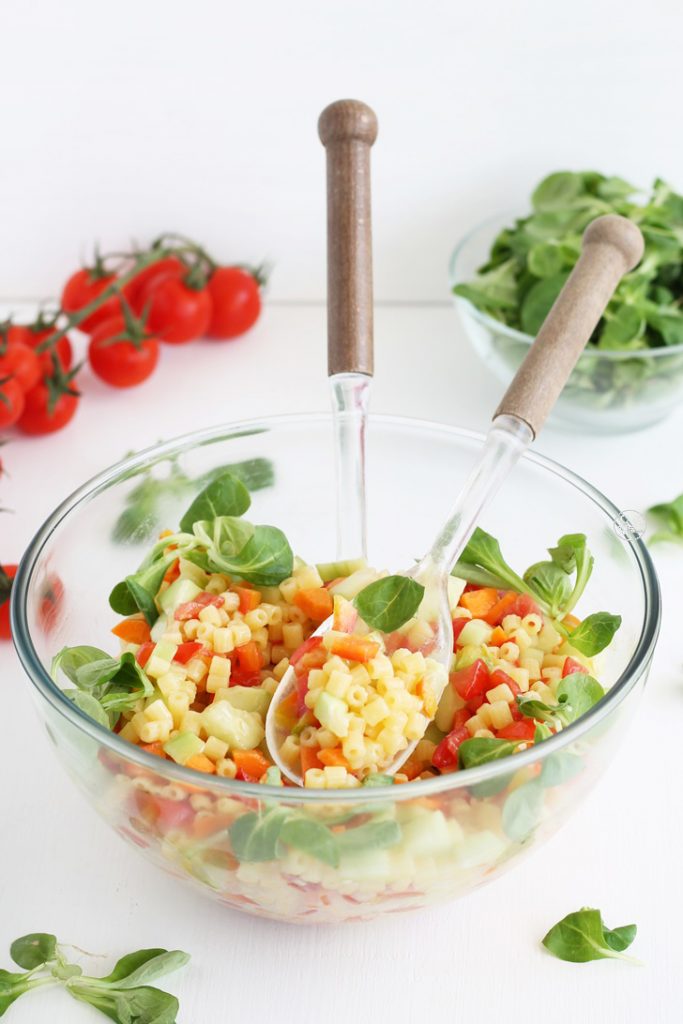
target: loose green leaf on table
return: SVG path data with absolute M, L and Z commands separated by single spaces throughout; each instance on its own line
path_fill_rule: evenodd
M 392 575 L 377 580 L 360 591 L 354 602 L 359 614 L 366 624 L 385 633 L 389 633 L 397 630 L 414 616 L 418 609 L 424 595 L 424 587 L 413 579 L 399 575 Z
M 31 933 L 15 940 L 10 947 L 10 954 L 14 962 L 25 970 L 30 971 L 55 960 L 57 955 L 57 940 L 54 935 L 47 933 Z
M 660 528 L 649 538 L 650 542 L 668 542 L 683 543 L 683 493 L 670 502 L 657 504 L 647 510 L 650 515 L 660 524 Z
M 624 959 L 635 963 L 634 959 L 623 955 L 623 951 L 629 947 L 635 937 L 637 929 L 634 924 L 611 930 L 605 926 L 599 909 L 585 908 L 569 914 L 550 929 L 541 942 L 551 954 L 562 960 L 577 963 L 603 959 Z

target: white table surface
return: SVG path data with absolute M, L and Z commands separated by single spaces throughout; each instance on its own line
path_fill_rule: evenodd
M 558 835 L 496 883 L 455 904 L 401 918 L 337 928 L 283 926 L 240 915 L 200 897 L 150 866 L 94 815 L 57 764 L 31 704 L 28 683 L 9 644 L 0 646 L 1 717 L 0 966 L 9 967 L 7 948 L 13 937 L 45 929 L 84 948 L 116 956 L 142 946 L 180 947 L 192 953 L 192 964 L 167 983 L 181 1000 L 180 1021 L 327 1021 L 442 1021 L 667 1022 L 680 1019 L 679 984 L 683 937 L 678 920 L 683 829 L 677 783 L 681 776 L 678 736 L 683 697 L 680 637 L 682 550 L 668 546 L 655 552 L 664 595 L 663 631 L 646 693 L 629 734 L 601 784 Z M 152 383 L 126 393 L 115 393 L 83 373 L 84 398 L 76 421 L 64 432 L 45 439 L 18 439 L 2 450 L 11 478 L 1 481 L 1 504 L 16 511 L 0 519 L 0 559 L 14 562 L 44 517 L 77 485 L 130 450 L 210 423 L 269 413 L 326 408 L 324 365 L 325 312 L 321 306 L 271 306 L 250 336 L 229 344 L 198 343 L 190 350 L 168 350 Z M 381 306 L 376 313 L 377 374 L 373 409 L 483 428 L 500 392 L 470 351 L 450 306 Z M 683 408 L 668 421 L 643 432 L 601 439 L 546 430 L 536 447 L 595 482 L 620 508 L 642 510 L 683 490 Z M 548 926 L 582 905 L 600 906 L 610 926 L 636 921 L 640 929 L 633 952 L 645 962 L 640 968 L 610 961 L 576 966 L 551 959 L 538 945 Z M 22 998 L 7 1014 L 15 1024 L 78 1024 L 103 1018 L 60 993 L 45 992 Z M 184 377 L 191 357 L 202 390 L 189 389 Z

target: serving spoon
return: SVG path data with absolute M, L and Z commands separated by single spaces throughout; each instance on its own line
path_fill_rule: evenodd
M 365 469 L 365 443 L 369 396 L 373 372 L 373 293 L 370 171 L 370 150 L 377 136 L 377 119 L 370 107 L 356 100 L 340 100 L 330 105 L 321 113 L 318 124 L 319 137 L 326 149 L 327 179 L 327 248 L 328 372 L 332 405 L 335 454 L 337 516 L 337 556 L 339 560 L 367 556 Z
M 445 686 L 453 647 L 453 631 L 448 599 L 448 579 L 473 530 L 481 513 L 525 450 L 537 436 L 601 316 L 621 277 L 636 266 L 643 254 L 643 237 L 635 224 L 614 214 L 595 219 L 584 232 L 581 255 L 495 412 L 479 460 L 458 495 L 452 511 L 427 554 L 412 568 L 400 574 L 418 582 L 426 589 L 417 615 L 429 626 L 430 634 L 422 652 L 442 666 L 441 692 L 436 694 L 437 704 Z M 302 776 L 279 756 L 284 736 L 276 721 L 277 709 L 296 685 L 295 671 L 291 666 L 285 673 L 271 701 L 266 721 L 266 739 L 273 759 L 288 778 L 301 786 Z M 414 751 L 416 739 L 380 770 L 387 774 L 395 773 Z M 332 616 L 315 631 L 319 636 L 332 629 Z

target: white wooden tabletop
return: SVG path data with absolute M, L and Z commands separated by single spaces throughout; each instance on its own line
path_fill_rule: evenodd
M 244 916 L 214 904 L 149 865 L 97 818 L 57 764 L 32 705 L 31 689 L 9 644 L 1 644 L 0 785 L 0 966 L 9 968 L 8 943 L 28 931 L 53 930 L 61 940 L 114 957 L 143 946 L 182 948 L 193 954 L 190 966 L 166 983 L 181 999 L 181 1022 L 296 1020 L 300 1022 L 395 1021 L 528 1021 L 668 1022 L 680 1019 L 679 977 L 683 943 L 679 920 L 683 821 L 677 784 L 681 778 L 679 733 L 683 702 L 681 640 L 683 550 L 668 546 L 655 551 L 664 595 L 664 627 L 646 692 L 626 739 L 603 780 L 562 831 L 501 880 L 457 903 L 405 917 L 334 927 L 279 925 Z M 14 440 L 2 453 L 11 477 L 2 481 L 2 504 L 16 510 L 0 521 L 0 560 L 14 562 L 51 508 L 84 480 L 132 449 L 212 423 L 271 413 L 325 408 L 324 359 L 325 312 L 321 306 L 269 306 L 255 330 L 241 341 L 166 351 L 154 380 L 125 394 L 109 390 L 83 373 L 83 404 L 72 426 L 51 438 Z M 372 408 L 483 429 L 501 391 L 469 349 L 450 306 L 381 306 L 376 313 L 377 370 Z M 546 430 L 536 446 L 592 481 L 622 509 L 642 510 L 683 490 L 683 408 L 668 421 L 641 433 L 601 438 Z M 611 961 L 574 966 L 551 959 L 538 944 L 549 925 L 582 905 L 600 906 L 610 927 L 636 921 L 640 930 L 633 948 L 642 968 Z M 104 1018 L 60 992 L 24 996 L 6 1015 L 15 1024 L 78 1024 Z M 192 392 L 184 378 L 191 359 L 203 389 Z

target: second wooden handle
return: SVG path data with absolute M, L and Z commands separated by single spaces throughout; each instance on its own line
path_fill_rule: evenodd
M 327 154 L 328 375 L 350 372 L 373 374 L 373 297 L 370 163 L 370 149 L 377 135 L 377 120 L 373 111 L 363 103 L 353 100 L 342 100 L 329 105 L 320 116 L 318 125 L 319 135 Z
M 615 215 L 607 215 L 594 220 L 584 232 L 582 253 L 497 409 L 494 417 L 504 414 L 513 415 L 527 422 L 536 436 L 551 411 L 622 276 L 636 266 L 642 257 L 644 244 L 640 230 L 628 219 Z

